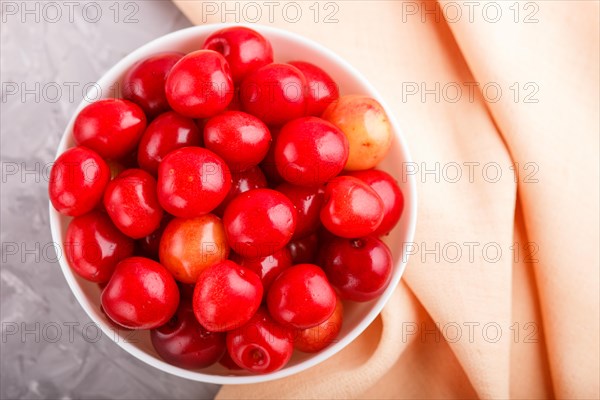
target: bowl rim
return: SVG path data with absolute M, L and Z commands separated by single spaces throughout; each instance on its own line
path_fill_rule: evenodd
M 92 321 L 101 329 L 103 333 L 124 350 L 141 361 L 162 371 L 185 379 L 214 384 L 246 384 L 270 381 L 290 376 L 308 369 L 328 359 L 354 341 L 377 317 L 397 287 L 406 267 L 409 254 L 403 254 L 395 265 L 390 283 L 365 317 L 341 339 L 309 358 L 299 363 L 268 374 L 258 375 L 235 376 L 215 375 L 176 367 L 152 356 L 125 340 L 116 340 L 115 331 L 98 317 L 98 311 L 87 299 L 65 257 L 58 257 L 60 266 L 68 285 L 78 302 Z M 140 59 L 147 50 L 167 42 L 182 40 L 190 37 L 211 33 L 217 30 L 234 26 L 242 26 L 254 29 L 266 37 L 277 35 L 285 40 L 294 41 L 325 55 L 350 73 L 354 79 L 358 80 L 383 107 L 393 128 L 395 137 L 398 142 L 404 162 L 412 162 L 408 145 L 396 118 L 385 101 L 367 79 L 353 66 L 324 45 L 293 32 L 267 25 L 243 23 L 216 23 L 194 26 L 169 33 L 142 45 L 127 55 L 105 72 L 97 82 L 97 86 L 105 90 L 128 68 Z M 415 233 L 417 214 L 416 178 L 408 174 L 406 184 L 409 193 L 404 193 L 405 204 L 411 204 L 409 211 L 406 235 L 403 242 L 412 242 Z M 53 245 L 57 254 L 64 254 L 60 224 L 61 215 L 55 210 L 49 200 L 50 225 Z M 55 159 L 68 149 L 67 144 L 71 136 L 72 129 L 77 113 L 90 103 L 84 98 L 77 107 L 63 133 L 56 153 Z

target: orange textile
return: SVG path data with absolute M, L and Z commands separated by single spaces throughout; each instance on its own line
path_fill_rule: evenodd
M 599 137 L 599 55 L 600 51 L 599 2 L 590 1 L 485 2 L 341 1 L 333 2 L 297 2 L 304 15 L 297 21 L 281 15 L 284 2 L 270 15 L 260 1 L 263 13 L 257 22 L 287 29 L 324 44 L 362 71 L 389 104 L 403 128 L 415 163 L 419 203 L 415 247 L 400 285 L 378 319 L 350 346 L 320 365 L 293 376 L 264 384 L 223 387 L 217 398 L 328 398 L 535 398 L 596 399 L 600 397 L 599 336 Z M 174 1 L 194 23 L 235 22 L 235 12 L 216 11 L 224 2 Z

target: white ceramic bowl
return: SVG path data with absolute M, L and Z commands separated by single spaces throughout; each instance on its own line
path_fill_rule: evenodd
M 316 355 L 295 352 L 289 363 L 282 370 L 262 375 L 254 375 L 244 372 L 232 372 L 217 364 L 198 371 L 186 370 L 167 364 L 157 354 L 150 343 L 148 331 L 117 331 L 100 309 L 100 290 L 98 285 L 86 281 L 75 275 L 64 256 L 59 256 L 61 269 L 75 297 L 92 320 L 114 341 L 124 350 L 146 363 L 168 373 L 192 380 L 221 384 L 239 384 L 263 382 L 292 375 L 318 364 L 340 351 L 364 331 L 380 312 L 398 284 L 406 265 L 406 255 L 402 256 L 403 243 L 413 240 L 416 220 L 416 185 L 413 175 L 402 181 L 402 163 L 411 161 L 407 145 L 395 117 L 375 90 L 359 72 L 327 48 L 300 36 L 280 29 L 257 25 L 249 25 L 267 38 L 272 44 L 276 61 L 282 62 L 299 59 L 314 63 L 329 73 L 337 82 L 340 87 L 341 94 L 365 94 L 377 99 L 386 109 L 395 133 L 393 146 L 381 168 L 396 177 L 406 199 L 402 218 L 391 234 L 384 239 L 392 250 L 394 261 L 393 273 L 390 285 L 378 299 L 365 303 L 346 303 L 343 326 L 337 341 Z M 112 67 L 97 83 L 102 92 L 102 98 L 118 96 L 118 85 L 124 74 L 134 63 L 155 53 L 165 51 L 175 51 L 188 52 L 199 49 L 206 37 L 216 31 L 232 24 L 214 24 L 189 28 L 165 35 L 137 49 Z M 50 203 L 50 220 L 53 239 L 58 255 L 63 255 L 65 234 L 70 219 L 59 214 Z M 72 131 L 75 115 L 89 103 L 84 101 L 79 106 L 64 133 L 57 152 L 57 157 L 67 149 L 74 146 Z

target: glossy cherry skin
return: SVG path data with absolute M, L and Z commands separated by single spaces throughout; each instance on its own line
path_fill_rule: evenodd
M 220 30 L 209 36 L 204 43 L 203 48 L 218 52 L 224 56 L 230 67 L 232 76 L 235 83 L 239 83 L 250 73 L 264 66 L 273 62 L 273 52 L 269 41 L 256 31 L 245 27 L 232 27 Z
M 178 52 L 164 52 L 149 57 L 140 61 L 130 68 L 123 79 L 123 97 L 139 105 L 150 119 L 155 117 L 160 114 L 169 110 L 169 106 L 165 92 L 165 84 L 167 76 L 172 68 L 185 54 Z
M 67 150 L 57 158 L 50 173 L 48 190 L 50 199 L 53 206 L 59 213 L 69 216 L 79 216 L 87 213 L 96 207 L 102 200 L 103 193 L 110 179 L 110 169 L 104 160 L 95 152 L 83 147 L 75 147 Z
M 388 234 L 395 226 L 401 217 L 404 205 L 404 198 L 396 180 L 392 176 L 385 172 L 380 170 L 367 170 L 363 171 L 354 171 L 347 174 L 359 179 L 368 184 L 379 196 L 382 199 L 384 207 L 384 214 L 382 222 L 373 234 L 380 236 Z
M 240 87 L 240 98 L 243 110 L 257 117 L 270 126 L 280 126 L 293 119 L 305 116 L 306 110 L 306 98 L 305 93 L 306 79 L 300 70 L 290 65 L 273 63 L 256 70 L 245 78 Z
M 244 257 L 256 257 L 269 255 L 282 248 L 288 243 L 292 236 L 296 226 L 296 211 L 290 200 L 283 194 L 270 189 L 256 189 L 241 194 L 232 201 L 226 208 L 223 219 L 229 243 L 234 251 Z
M 202 216 L 187 219 L 177 218 L 171 221 L 165 229 L 161 238 L 159 252 L 160 261 L 173 275 L 180 282 L 191 284 L 196 283 L 200 274 L 207 268 L 228 258 L 229 252 L 229 247 L 221 220 L 213 214 L 207 214 Z
M 176 282 L 170 274 L 161 264 L 143 257 L 132 257 L 119 262 L 109 282 L 102 293 L 101 300 L 103 309 L 110 319 L 122 326 L 133 329 L 151 329 L 166 324 L 176 312 L 179 302 L 179 292 Z
M 265 176 L 260 167 L 255 166 L 240 172 L 232 172 L 232 185 L 230 190 L 223 202 L 218 206 L 214 213 L 222 216 L 228 204 L 236 197 L 240 194 L 253 189 L 263 188 L 267 188 L 267 181 Z
M 254 373 L 267 373 L 277 371 L 287 364 L 293 353 L 293 334 L 291 330 L 276 323 L 264 309 L 259 309 L 247 324 L 228 333 L 226 339 L 227 349 L 233 361 L 242 368 Z
M 139 144 L 137 156 L 138 163 L 140 167 L 154 175 L 157 175 L 159 164 L 168 153 L 179 148 L 190 146 L 198 146 L 202 145 L 201 132 L 193 119 L 182 116 L 174 112 L 170 111 L 160 115 L 149 124 Z
M 292 258 L 288 248 L 284 247 L 273 254 L 266 256 L 255 257 L 249 258 L 245 258 L 235 253 L 231 255 L 230 259 L 242 266 L 250 269 L 256 273 L 260 277 L 265 294 L 268 291 L 275 278 L 284 270 L 292 266 Z
M 337 236 L 347 238 L 354 238 L 366 236 L 375 232 L 383 220 L 384 212 L 384 204 L 378 194 L 368 185 L 359 179 L 349 176 L 340 176 L 329 182 L 325 191 L 325 202 L 320 214 L 321 221 L 327 230 Z
M 297 264 L 314 263 L 318 252 L 319 244 L 319 238 L 317 234 L 313 234 L 302 238 L 293 239 L 289 242 L 287 246 L 290 251 L 291 256 L 293 264 Z
M 66 257 L 70 265 L 76 273 L 87 280 L 98 283 L 108 282 L 117 263 L 122 260 L 133 255 L 134 247 L 133 241 L 117 229 L 106 214 L 96 211 L 77 217 L 70 222 L 66 234 L 65 243 Z
M 160 241 L 164 231 L 169 222 L 174 218 L 170 215 L 163 212 L 163 217 L 159 226 L 155 231 L 148 235 L 140 239 L 136 242 L 137 246 L 137 250 L 136 254 L 145 257 L 158 261 L 159 257 L 159 253 Z
M 251 270 L 241 266 L 229 260 L 225 260 L 206 269 L 199 277 L 195 287 L 193 301 L 194 313 L 200 324 L 210 331 L 217 332 L 227 331 L 241 326 L 248 322 L 259 308 L 263 294 L 263 288 L 259 276 Z
M 330 241 L 327 245 L 323 246 L 319 255 L 319 261 L 326 273 L 329 280 L 343 299 L 362 302 L 374 299 L 381 295 L 390 282 L 392 267 L 392 255 L 387 245 L 374 236 L 355 239 L 336 238 Z
M 343 169 L 348 157 L 348 142 L 344 133 L 332 124 L 317 117 L 307 117 L 294 120 L 283 126 L 277 138 L 274 153 L 277 170 L 286 181 L 300 186 L 314 186 L 323 184 L 339 174 Z
M 165 88 L 167 100 L 172 109 L 182 115 L 194 118 L 207 118 L 215 115 L 226 109 L 233 97 L 234 87 L 228 63 L 222 55 L 214 51 L 208 50 L 198 50 L 183 57 L 171 70 L 167 78 Z
M 269 149 L 271 142 L 271 136 L 268 127 L 256 117 L 240 111 L 227 111 L 208 120 L 204 128 L 204 146 L 223 158 L 228 165 L 231 171 L 240 172 L 257 165 L 263 160 Z
M 336 304 L 336 293 L 329 283 L 323 270 L 314 264 L 299 264 L 283 271 L 272 284 L 267 296 L 267 303 L 270 314 L 276 321 L 286 326 L 302 329 L 314 327 L 324 322 L 333 314 Z
M 102 157 L 108 159 L 118 159 L 126 156 L 134 150 L 142 136 L 146 127 L 146 117 L 142 109 L 136 104 L 126 100 L 118 99 L 104 99 L 88 105 L 79 113 L 74 122 L 73 135 L 76 143 L 95 151 Z
M 185 147 L 169 153 L 160 164 L 158 174 L 158 197 L 161 205 L 167 212 L 178 217 L 192 217 L 204 215 L 217 207 L 226 197 L 231 187 L 231 173 L 224 161 L 218 156 L 207 149 L 196 147 Z
M 162 359 L 173 365 L 187 369 L 198 369 L 207 367 L 218 361 L 224 354 L 226 350 L 225 333 L 210 332 L 200 325 L 195 317 L 191 304 L 184 302 L 179 307 L 175 315 L 164 325 L 150 331 L 150 335 L 152 344 Z
M 297 331 L 294 336 L 294 347 L 300 351 L 310 353 L 314 353 L 323 349 L 335 341 L 341 330 L 343 321 L 343 305 L 340 299 L 337 297 L 336 306 L 334 312 L 326 321 L 314 327 Z
M 306 187 L 298 186 L 287 183 L 283 183 L 275 189 L 284 194 L 291 200 L 295 207 L 297 212 L 297 225 L 292 239 L 296 239 L 311 235 L 317 231 L 320 225 L 320 219 L 319 214 L 324 201 L 324 186 Z
M 140 169 L 130 169 L 123 172 L 108 184 L 104 196 L 104 206 L 114 224 L 122 232 L 133 239 L 140 239 L 150 234 L 159 228 L 163 215 L 163 211 L 158 201 L 156 190 L 157 186 L 156 181 L 149 173 Z
M 307 81 L 307 115 L 320 116 L 330 104 L 336 101 L 339 97 L 339 90 L 338 86 L 332 78 L 325 71 L 313 64 L 301 61 L 292 61 L 287 64 L 292 65 L 300 70 L 304 75 Z

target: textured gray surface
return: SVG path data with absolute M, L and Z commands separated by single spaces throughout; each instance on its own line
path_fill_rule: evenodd
M 219 387 L 184 380 L 158 371 L 129 356 L 107 337 L 96 338 L 97 333 L 71 293 L 55 260 L 48 223 L 47 173 L 64 127 L 83 96 L 85 85 L 98 79 L 111 66 L 135 48 L 170 31 L 185 27 L 190 24 L 169 1 L 113 1 L 49 3 L 34 1 L 3 1 L 1 29 L 1 65 L 2 99 L 0 105 L 2 175 L 1 198 L 1 236 L 2 248 L 1 289 L 1 318 L 2 326 L 0 395 L 2 399 L 73 398 L 113 399 L 172 398 L 196 399 L 213 397 Z M 96 5 L 100 5 L 101 14 L 97 14 Z

